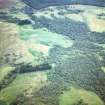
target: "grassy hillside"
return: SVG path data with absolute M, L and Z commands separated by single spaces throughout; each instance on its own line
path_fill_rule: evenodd
M 45 2 L 39 1 L 35 8 L 32 7 L 38 1 L 25 0 L 25 3 L 19 0 L 14 0 L 15 5 L 12 6 L 12 7 L 0 10 L 0 104 L 11 105 L 104 105 L 105 99 L 105 63 L 105 9 L 104 7 L 97 6 L 91 6 L 96 5 L 100 2 L 95 0 L 91 1 L 83 1 L 88 2 L 92 5 L 62 5 L 56 6 L 59 4 L 59 0 L 57 5 L 54 4 L 50 6 L 48 5 L 50 4 L 44 5 Z M 99 3 L 102 6 L 104 5 L 103 1 Z M 40 8 L 47 6 L 41 10 Z M 31 5 L 27 5 L 28 2 Z M 83 3 L 82 0 L 79 2 Z M 48 3 L 52 3 L 52 1 Z
M 104 105 L 104 104 L 98 96 L 94 93 L 81 89 L 76 89 L 72 87 L 70 90 L 71 91 L 66 91 L 61 95 L 59 99 L 60 101 L 60 105 Z

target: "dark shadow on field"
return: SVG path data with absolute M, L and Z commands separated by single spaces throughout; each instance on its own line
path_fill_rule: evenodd
M 53 32 L 63 35 L 67 36 L 71 38 L 75 39 L 75 37 L 78 37 L 86 35 L 89 31 L 88 27 L 87 26 L 84 22 L 77 22 L 67 18 L 59 18 L 53 17 L 53 20 L 43 17 L 38 18 L 36 17 L 32 17 L 32 20 L 36 22 L 36 26 L 32 26 L 35 28 L 38 27 L 36 28 L 40 28 L 44 27 L 51 31 L 52 32 Z
M 49 78 L 52 84 L 49 84 L 52 86 L 45 87 L 42 89 L 41 90 L 42 93 L 39 92 L 38 95 L 39 93 L 44 97 L 42 92 L 46 92 L 44 94 L 47 98 L 45 99 L 48 101 L 47 97 L 53 95 L 51 96 L 53 97 L 59 94 L 59 90 L 62 90 L 63 87 L 67 87 L 66 88 L 73 85 L 74 83 L 79 86 L 87 90 L 93 91 L 94 92 L 101 97 L 101 98 L 105 103 L 105 94 L 104 96 L 105 90 L 105 74 L 101 69 L 102 65 L 104 68 L 105 64 L 105 52 L 103 47 L 99 45 L 104 44 L 105 44 L 105 33 L 91 32 L 87 26 L 84 22 L 78 22 L 68 19 L 69 18 L 62 19 L 54 17 L 53 16 L 53 20 L 48 19 L 44 17 L 36 18 L 38 17 L 32 17 L 32 20 L 39 22 L 37 24 L 36 22 L 38 28 L 44 27 L 51 31 L 62 35 L 67 36 L 74 41 L 74 43 L 72 47 L 65 49 L 67 48 L 63 48 L 60 46 L 55 46 L 55 47 L 51 49 L 49 53 L 51 58 L 51 62 L 57 64 L 57 66 L 55 69 L 55 71 L 50 71 Z M 66 60 L 63 58 L 65 54 L 66 55 L 68 56 L 68 59 Z M 47 93 L 47 89 L 51 89 L 51 93 Z M 101 60 L 97 57 L 100 56 L 104 59 L 102 60 Z M 55 90 L 53 90 L 53 86 Z M 37 27 L 32 26 L 35 28 Z M 55 95 L 54 92 L 54 91 L 55 91 Z
M 63 32 L 61 28 L 60 33 L 62 33 L 62 35 L 65 35 L 72 39 L 74 39 L 74 43 L 72 47 L 66 49 L 59 46 L 54 46 L 56 47 L 50 50 L 50 54 L 52 61 L 53 62 L 59 65 L 55 68 L 55 72 L 51 72 L 49 78 L 52 82 L 52 85 L 55 81 L 57 85 L 61 83 L 61 86 L 68 87 L 71 85 L 75 84 L 87 90 L 93 91 L 94 92 L 99 96 L 100 96 L 103 101 L 105 102 L 105 94 L 104 96 L 105 91 L 104 86 L 105 88 L 105 74 L 102 70 L 102 69 L 100 68 L 105 66 L 105 52 L 104 47 L 100 46 L 101 44 L 105 44 L 105 33 L 92 32 L 87 28 L 86 27 L 86 26 L 83 22 L 80 26 L 80 22 L 74 22 L 71 20 L 70 20 L 72 24 L 70 25 L 71 27 L 67 28 L 70 29 L 68 33 L 64 33 Z M 64 55 L 68 55 L 68 59 L 65 59 L 64 61 Z M 102 57 L 102 60 L 99 59 L 99 57 Z M 73 26 L 72 31 L 71 29 L 72 26 Z M 66 32 L 65 29 L 64 27 L 64 31 Z M 81 27 L 85 27 L 84 29 Z M 68 21 L 67 24 L 69 24 Z M 58 31 L 57 33 L 59 33 Z
M 78 56 L 75 52 L 74 57 L 63 60 L 57 64 L 57 66 L 53 70 L 48 73 L 48 79 L 51 83 L 48 85 L 46 85 L 39 90 L 40 91 L 34 92 L 31 94 L 34 95 L 30 98 L 34 101 L 31 102 L 34 103 L 38 104 L 40 102 L 44 103 L 42 104 L 53 105 L 59 105 L 59 101 L 58 99 L 59 95 L 63 93 L 63 90 L 67 90 L 71 86 L 77 86 L 83 88 L 83 89 L 91 91 L 95 93 L 105 102 L 105 94 L 104 96 L 105 90 L 105 73 L 101 70 L 101 66 L 102 66 L 95 56 L 94 55 Z M 26 96 L 23 95 L 21 96 L 22 97 L 18 96 L 14 103 L 21 103 L 21 99 L 23 103 L 27 103 L 28 101 Z M 12 104 L 10 105 L 14 105 L 16 104 Z M 71 56 L 73 55 L 72 53 Z M 55 58 L 57 57 L 56 55 Z M 56 60 L 58 60 L 57 58 Z M 24 101 L 25 99 L 25 102 Z
M 74 40 L 74 43 L 72 47 L 65 49 L 67 48 L 63 48 L 60 46 L 56 46 L 52 49 L 51 49 L 49 53 L 51 58 L 51 62 L 57 64 L 57 66 L 55 69 L 55 71 L 51 71 L 49 76 L 49 80 L 52 81 L 52 85 L 50 84 L 51 86 L 45 87 L 42 89 L 41 90 L 41 94 L 44 98 L 43 93 L 46 97 L 51 95 L 52 93 L 52 98 L 55 90 L 55 95 L 56 96 L 60 91 L 58 90 L 62 90 L 63 87 L 66 88 L 73 85 L 74 83 L 79 86 L 87 90 L 93 91 L 94 92 L 99 96 L 100 96 L 103 101 L 105 102 L 105 94 L 104 96 L 105 91 L 104 86 L 105 88 L 105 74 L 101 69 L 102 66 L 105 66 L 105 59 L 104 61 L 105 56 L 105 52 L 103 47 L 99 45 L 104 44 L 105 44 L 105 33 L 91 32 L 88 28 L 86 24 L 82 22 L 77 22 L 66 18 L 64 19 L 59 19 L 55 18 L 54 20 L 49 20 L 44 17 L 38 20 L 39 22 L 38 27 L 45 27 L 49 30 L 53 32 L 55 32 L 62 35 L 67 36 L 71 39 Z M 65 60 L 63 57 L 65 55 L 69 56 L 67 57 L 69 58 Z M 47 89 L 51 89 L 51 93 L 47 93 Z M 100 56 L 104 59 L 102 60 L 101 60 L 97 57 Z M 54 92 L 52 87 L 55 89 Z M 46 99 L 48 102 L 47 98 Z M 59 83 L 59 87 L 58 85 Z
M 19 73 L 27 73 L 34 72 L 43 71 L 50 70 L 52 68 L 50 64 L 46 63 L 42 64 L 41 64 L 37 66 L 33 67 L 33 66 L 29 64 L 21 65 L 20 68 Z
M 75 83 L 77 85 L 87 90 L 93 91 L 94 92 L 101 97 L 104 101 L 105 103 L 105 94 L 104 96 L 105 90 L 105 74 L 101 69 L 101 65 L 99 61 L 98 62 L 94 55 L 87 56 L 83 57 L 74 55 L 76 56 L 72 58 L 68 58 L 70 59 L 64 61 L 55 68 L 55 72 L 50 75 L 49 77 L 53 84 L 55 82 L 63 84 L 62 86 L 67 87 L 68 87 L 73 84 Z
M 105 6 L 105 1 L 103 0 L 20 0 L 22 1 L 28 5 L 35 9 L 41 9 L 51 6 L 67 5 L 78 4 L 83 5 L 87 5 L 100 6 L 101 7 Z
M 86 24 L 87 23 L 82 22 L 78 22 L 67 18 L 57 18 L 53 16 L 53 20 L 43 17 L 38 18 L 36 17 L 31 17 L 32 20 L 35 21 L 35 25 L 32 26 L 35 28 L 44 28 L 42 27 L 46 28 L 52 32 L 54 32 L 62 35 L 67 36 L 72 39 L 75 40 L 87 41 L 88 39 L 88 41 L 100 44 L 104 44 L 105 40 L 105 32 L 101 33 L 97 32 L 91 32 L 89 28 Z

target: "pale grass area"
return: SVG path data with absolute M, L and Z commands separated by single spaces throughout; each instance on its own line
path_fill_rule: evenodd
M 0 36 L 0 56 L 2 57 L 4 54 L 9 53 L 11 54 L 14 53 L 22 56 L 21 59 L 20 59 L 13 63 L 20 63 L 25 61 L 26 63 L 26 61 L 29 62 L 33 60 L 33 56 L 28 52 L 28 50 L 27 46 L 25 42 L 19 39 L 19 27 L 16 25 L 11 23 L 1 22 L 0 23 L 0 33 L 1 31 Z
M 81 14 L 66 14 L 64 15 L 65 17 L 78 22 L 79 21 L 80 22 L 84 22 L 83 17 L 82 18 Z
M 13 63 L 17 64 L 22 63 L 22 62 L 29 63 L 27 62 L 32 62 L 34 59 L 32 55 L 32 54 L 29 53 L 27 44 L 23 41 L 19 39 L 19 41 L 17 41 L 21 44 L 19 45 L 18 46 L 16 50 L 15 48 L 15 52 L 22 56 L 20 59 L 16 60 L 17 61 Z M 14 47 L 15 47 L 15 46 L 14 45 Z
M 11 67 L 10 65 L 6 65 L 0 68 L 0 80 L 1 82 L 4 78 L 4 77 L 8 75 L 8 73 L 9 73 L 14 70 L 14 67 Z
M 20 36 L 24 38 L 25 39 L 27 39 L 26 44 L 27 42 L 27 46 L 29 45 L 33 46 L 34 49 L 36 45 L 38 45 L 36 49 L 38 52 L 38 48 L 40 53 L 41 49 L 43 53 L 43 51 L 47 52 L 46 51 L 48 52 L 48 49 L 53 47 L 54 45 L 58 45 L 66 48 L 71 47 L 73 45 L 73 41 L 71 40 L 67 37 L 53 32 L 51 32 L 45 28 L 37 29 L 33 29 L 32 26 L 29 26 L 25 27 L 20 27 Z M 38 47 L 39 45 L 39 49 Z M 42 50 L 41 48 L 42 46 Z
M 84 16 L 86 20 L 86 22 L 89 27 L 91 31 L 101 32 L 105 32 L 105 20 L 101 19 L 99 19 L 96 17 L 98 16 L 91 13 L 92 14 L 87 13 L 89 14 L 85 13 L 84 12 Z
M 43 17 L 50 19 L 51 19 L 55 18 L 53 17 L 60 18 L 62 17 L 58 15 L 59 10 L 58 10 L 54 7 L 48 7 L 48 10 L 45 9 L 44 11 L 36 11 L 38 12 L 35 11 L 33 15 L 33 16 L 37 16 L 38 18 Z M 53 13 L 54 17 L 51 16 Z
M 19 13 L 14 13 L 9 15 L 12 16 L 14 18 L 19 18 L 21 20 L 30 19 L 30 17 L 28 15 L 21 12 L 17 12 Z
M 50 47 L 46 45 L 40 44 L 36 44 L 38 43 L 34 44 L 30 44 L 29 46 L 29 49 L 32 49 L 38 52 L 43 52 L 44 55 L 48 56 L 48 53 L 50 49 Z
M 61 9 L 57 10 L 57 8 L 53 7 L 49 7 L 47 11 L 46 9 L 43 11 L 39 11 L 34 13 L 34 16 L 36 16 L 40 18 L 41 17 L 49 18 L 50 19 L 54 19 L 54 17 L 59 18 L 63 18 L 61 19 L 68 18 L 75 21 L 82 22 L 86 23 L 90 30 L 91 31 L 101 32 L 105 32 L 105 19 L 100 19 L 99 19 L 97 15 L 104 13 L 105 15 L 105 8 L 103 7 L 90 6 L 86 5 L 85 6 L 83 5 L 71 5 L 66 7 L 71 10 L 82 10 L 83 12 L 76 14 L 77 13 L 72 13 L 72 14 L 68 12 L 68 13 L 63 14 L 65 15 L 59 15 L 59 11 L 60 12 L 63 10 Z M 105 16 L 103 16 L 104 18 L 105 18 Z M 52 15 L 53 13 L 53 17 Z
M 50 46 L 54 47 L 52 46 L 56 45 L 59 45 L 66 48 L 71 47 L 73 45 L 73 41 L 68 38 L 68 37 L 55 33 L 51 32 L 46 29 L 47 30 L 42 29 L 39 29 L 35 30 L 35 31 L 33 35 L 34 37 L 35 35 L 36 42 L 39 43 L 44 42 Z
M 16 9 L 21 9 L 25 7 L 27 5 L 25 3 L 21 2 L 18 0 L 12 0 L 16 3 L 15 4 Z
M 94 93 L 90 91 L 87 91 L 83 89 L 80 89 L 72 87 L 69 89 L 71 90 L 65 91 L 64 92 L 61 96 L 60 94 L 59 101 L 60 105 L 72 105 L 79 101 L 80 99 L 84 100 L 82 101 L 89 104 L 87 105 L 104 105 L 104 102 Z
M 105 74 L 105 67 L 101 67 L 101 69 Z
M 41 11 L 43 12 L 37 12 L 33 14 L 33 16 L 37 16 L 39 18 L 43 16 L 46 18 L 51 19 L 53 19 L 51 15 L 52 12 L 48 11 L 48 12 Z
M 75 5 L 72 7 L 75 11 L 75 9 L 79 10 L 83 10 L 83 12 L 78 14 L 73 13 L 75 14 L 65 14 L 65 16 L 75 21 L 78 21 L 86 23 L 87 25 L 91 31 L 101 32 L 105 32 L 105 15 L 104 17 L 103 15 L 104 19 L 99 19 L 97 15 L 102 14 L 102 13 L 105 14 L 105 8 L 103 7 L 88 6 L 78 5 L 79 6 L 76 5 L 75 7 Z
M 18 32 L 17 31 L 17 26 L 15 24 L 3 22 L 0 22 L 0 56 L 2 56 L 2 55 L 8 48 L 13 46 L 15 42 L 16 44 L 17 42 L 17 38 L 18 40 L 17 36 Z M 13 28 L 14 27 L 16 28 Z
M 86 7 L 84 13 L 82 13 L 82 15 L 84 19 L 84 20 L 88 26 L 91 31 L 100 32 L 105 32 L 105 15 L 104 17 L 103 15 L 104 19 L 101 19 L 100 17 L 100 20 L 98 15 L 101 14 L 105 14 L 105 8 L 104 7 L 100 7 L 90 6 L 88 7 L 87 5 L 87 9 Z

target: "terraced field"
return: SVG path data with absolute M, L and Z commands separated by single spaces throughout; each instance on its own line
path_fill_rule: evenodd
M 3 8 L 0 4 L 0 105 L 105 105 L 105 26 L 105 1 L 103 0 L 97 1 L 99 0 L 78 0 L 80 1 L 74 0 L 68 0 L 64 1 L 64 0 L 59 1 L 43 0 L 13 0 L 15 1 L 10 0 L 11 5 L 5 4 Z

